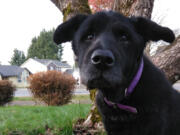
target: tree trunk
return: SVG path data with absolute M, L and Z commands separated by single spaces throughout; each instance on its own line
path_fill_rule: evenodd
M 91 11 L 88 4 L 88 0 L 51 0 L 63 14 L 63 20 L 65 21 L 72 17 L 73 16 L 79 13 L 88 14 L 92 13 L 91 12 Z
M 125 15 L 126 16 L 142 16 L 146 18 L 151 18 L 151 15 L 153 7 L 154 0 L 114 0 L 114 3 L 112 8 L 113 10 L 121 13 Z
M 180 79 L 180 36 L 178 36 L 174 42 L 170 45 L 165 48 L 163 52 L 158 53 L 151 57 L 151 59 L 155 65 L 159 67 L 166 75 L 168 79 L 171 83 L 175 83 L 176 81 Z

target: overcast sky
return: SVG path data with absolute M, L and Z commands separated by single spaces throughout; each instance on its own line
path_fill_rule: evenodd
M 54 5 L 50 0 L 0 0 L 0 60 L 1 64 L 8 64 L 13 54 L 13 50 L 16 48 L 25 52 L 26 55 L 27 50 L 31 43 L 31 39 L 35 36 L 38 36 L 41 30 L 44 29 L 49 30 L 58 26 L 62 21 L 62 15 L 58 9 Z M 156 20 L 160 16 L 164 16 L 162 20 L 162 25 L 167 26 L 173 29 L 180 29 L 180 16 L 179 18 L 180 10 L 180 0 L 155 0 L 155 3 L 153 15 Z M 64 53 L 65 60 L 72 62 L 72 53 L 68 53 L 71 48 L 69 44 Z
M 16 48 L 25 52 L 26 53 L 28 48 L 31 44 L 31 40 L 34 36 L 38 36 L 41 30 L 44 28 L 47 30 L 58 27 L 56 26 L 61 23 L 62 17 L 61 13 L 54 5 L 50 0 L 0 0 L 0 61 L 4 64 L 8 64 L 8 60 L 9 62 L 11 58 L 12 57 L 14 48 Z

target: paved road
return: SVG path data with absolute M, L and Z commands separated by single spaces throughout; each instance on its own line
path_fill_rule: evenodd
M 31 95 L 31 94 L 28 90 L 23 88 L 24 89 L 17 89 L 15 93 L 15 97 L 30 97 Z M 74 93 L 75 95 L 84 94 L 90 94 L 88 93 L 90 92 L 85 89 L 76 89 Z M 172 86 L 180 92 L 180 83 L 177 83 Z
M 15 93 L 15 97 L 31 97 L 31 94 L 29 90 L 25 88 L 20 88 L 16 89 Z
M 31 95 L 30 91 L 28 89 L 24 88 L 20 88 L 18 89 L 17 89 L 15 93 L 15 97 L 30 97 Z M 76 89 L 74 93 L 76 95 L 85 94 L 89 94 L 89 91 L 88 91 L 84 89 Z
M 83 95 L 90 94 L 88 93 L 90 92 L 85 89 L 76 89 L 74 93 L 76 95 L 81 95 L 79 94 Z

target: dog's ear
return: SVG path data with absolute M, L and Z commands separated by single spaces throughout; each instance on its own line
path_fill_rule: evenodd
M 145 40 L 146 41 L 152 40 L 153 41 L 163 40 L 167 42 L 172 43 L 175 39 L 175 35 L 174 35 L 173 31 L 166 27 L 163 27 L 150 20 L 146 19 L 142 17 L 132 17 L 131 20 L 133 23 L 137 31 Z
M 77 15 L 73 17 L 67 21 L 63 23 L 58 26 L 54 33 L 54 37 L 53 38 L 55 43 L 58 44 L 65 42 L 70 41 L 73 39 L 75 33 L 81 24 L 87 17 L 87 15 L 84 15 L 80 14 L 78 15 Z

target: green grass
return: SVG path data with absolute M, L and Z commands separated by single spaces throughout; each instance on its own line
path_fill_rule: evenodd
M 90 96 L 88 95 L 75 95 L 71 98 L 74 100 L 89 100 L 90 98 Z
M 88 112 L 89 112 L 90 106 L 89 104 L 71 104 L 67 105 L 58 107 L 36 106 L 18 106 L 0 107 L 0 135 L 35 135 L 44 134 L 46 130 L 46 127 L 49 127 L 54 135 L 71 135 L 72 133 L 72 126 L 73 122 L 79 118 L 85 118 Z
M 78 104 L 76 103 L 80 104 L 78 103 L 83 104 L 90 104 L 91 103 L 90 96 L 88 95 L 73 95 L 72 100 L 71 99 L 72 103 L 75 103 Z M 15 97 L 14 96 L 13 101 L 34 101 L 36 100 L 32 97 Z
M 74 100 L 89 100 L 90 99 L 89 95 L 75 95 L 71 98 Z M 15 97 L 14 96 L 13 101 L 31 101 L 35 99 L 32 97 Z

